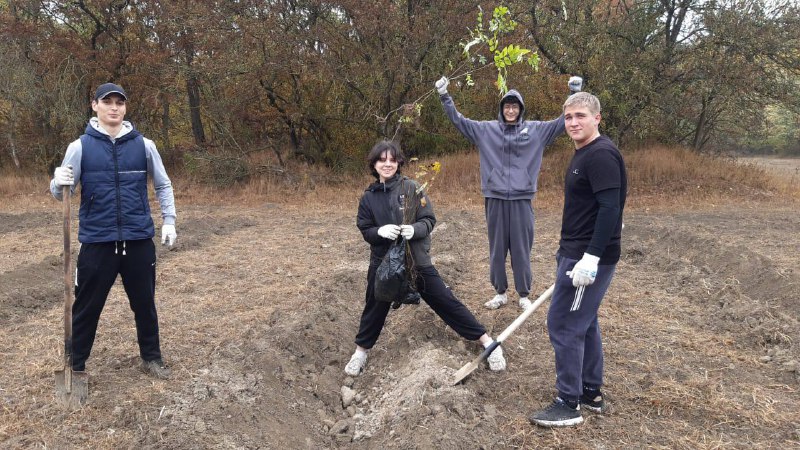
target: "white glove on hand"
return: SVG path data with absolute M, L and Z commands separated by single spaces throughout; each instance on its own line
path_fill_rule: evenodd
M 72 166 L 68 165 L 63 167 L 56 167 L 54 174 L 54 179 L 56 186 L 70 186 L 74 185 L 74 176 Z
M 388 224 L 383 226 L 378 229 L 378 235 L 386 239 L 395 240 L 399 235 L 402 228 L 398 225 L 392 224 Z
M 414 229 L 412 225 L 401 225 L 400 228 L 401 229 L 400 234 L 407 240 L 411 240 L 414 235 Z
M 437 91 L 439 95 L 442 95 L 447 94 L 447 88 L 449 84 L 449 82 L 448 78 L 443 76 L 437 82 L 436 80 L 435 86 Z
M 164 224 L 162 227 L 162 238 L 161 243 L 169 246 L 173 246 L 175 244 L 177 237 L 175 226 L 171 224 Z
M 584 252 L 582 259 L 576 263 L 572 270 L 566 274 L 572 279 L 573 287 L 577 287 L 591 285 L 595 280 L 598 268 L 599 257 Z
M 583 81 L 582 77 L 576 76 L 571 76 L 568 82 L 568 86 L 571 93 L 581 92 L 582 88 Z

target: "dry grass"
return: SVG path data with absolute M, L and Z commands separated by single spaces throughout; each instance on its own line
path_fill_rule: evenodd
M 780 201 L 800 199 L 800 182 L 792 177 L 780 177 L 752 164 L 738 164 L 731 159 L 706 156 L 681 148 L 651 147 L 624 153 L 629 177 L 629 207 L 661 209 L 677 206 L 688 207 L 745 200 Z M 173 182 L 179 204 L 240 204 L 244 206 L 258 206 L 266 203 L 316 205 L 346 204 L 359 197 L 372 178 L 365 171 L 360 174 L 341 174 L 325 167 L 290 164 L 283 173 L 267 172 L 228 187 L 219 187 L 181 176 L 174 177 Z M 480 191 L 479 165 L 477 151 L 441 156 L 442 170 L 432 187 L 431 195 L 436 202 L 453 206 L 481 205 L 483 201 Z M 560 208 L 563 188 L 563 176 L 572 154 L 572 149 L 558 149 L 548 153 L 543 160 L 536 200 L 537 208 Z M 48 180 L 44 178 L 13 175 L 0 176 L 0 195 L 13 203 L 26 204 L 32 194 L 47 193 Z M 412 175 L 415 167 L 407 165 L 405 172 Z M 426 164 L 432 161 L 421 161 L 417 164 Z
M 631 152 L 625 155 L 629 178 L 630 196 L 633 207 L 661 208 L 675 205 L 688 206 L 705 206 L 733 201 L 750 200 L 767 201 L 774 199 L 782 201 L 786 199 L 800 200 L 800 187 L 792 185 L 791 181 L 777 178 L 758 166 L 737 164 L 733 159 L 703 155 L 686 149 L 655 146 Z
M 35 191 L 47 191 L 49 180 L 43 177 L 23 176 L 12 173 L 6 173 L 0 176 L 0 196 L 7 198 L 18 196 L 22 193 L 29 193 Z

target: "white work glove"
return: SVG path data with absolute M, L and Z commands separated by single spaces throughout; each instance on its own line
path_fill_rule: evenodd
M 68 165 L 63 167 L 56 167 L 54 174 L 54 179 L 55 185 L 59 187 L 64 186 L 70 186 L 74 185 L 74 176 L 72 166 Z
M 401 225 L 400 228 L 400 234 L 407 240 L 411 240 L 414 235 L 414 229 L 412 225 Z
M 573 287 L 578 287 L 591 285 L 595 280 L 598 268 L 599 257 L 586 253 L 585 252 L 581 260 L 577 262 L 571 271 L 567 272 L 567 275 L 572 279 Z
M 177 237 L 176 229 L 174 225 L 170 224 L 164 224 L 162 227 L 162 238 L 161 243 L 169 246 L 173 246 L 175 244 Z
M 579 92 L 582 90 L 583 81 L 582 77 L 578 76 L 571 76 L 568 82 L 568 85 L 570 92 L 574 94 L 574 93 Z
M 449 81 L 447 77 L 443 76 L 439 80 L 435 82 L 435 86 L 437 91 L 439 95 L 442 95 L 447 94 L 447 86 L 449 85 Z
M 383 226 L 378 229 L 378 235 L 386 239 L 395 240 L 399 235 L 402 228 L 398 225 L 392 224 L 388 224 Z

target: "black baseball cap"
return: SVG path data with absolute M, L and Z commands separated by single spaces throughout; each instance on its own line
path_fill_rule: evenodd
M 117 84 L 111 83 L 106 83 L 99 86 L 96 90 L 94 100 L 97 101 L 102 99 L 108 96 L 108 95 L 116 93 L 122 96 L 124 100 L 127 100 L 127 95 L 123 88 Z

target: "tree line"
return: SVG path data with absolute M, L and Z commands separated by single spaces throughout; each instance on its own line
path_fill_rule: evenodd
M 59 163 L 67 144 L 81 133 L 91 112 L 89 104 L 95 86 L 108 80 L 123 85 L 131 98 L 127 118 L 156 142 L 166 161 L 190 169 L 210 161 L 223 169 L 217 175 L 236 178 L 253 174 L 253 155 L 259 155 L 262 170 L 280 170 L 290 159 L 345 169 L 361 163 L 365 151 L 380 137 L 399 139 L 409 153 L 422 157 L 464 148 L 466 143 L 449 124 L 432 92 L 434 80 L 470 67 L 470 78 L 456 78 L 449 89 L 461 111 L 473 119 L 495 119 L 499 97 L 494 74 L 483 61 L 465 60 L 463 49 L 481 11 L 490 11 L 499 4 L 458 0 L 365 1 L 275 0 L 72 0 L 68 1 L 0 0 L 0 72 L 0 167 L 22 170 L 43 170 Z M 538 72 L 522 64 L 508 70 L 508 86 L 524 94 L 527 118 L 551 119 L 559 115 L 569 75 L 582 75 L 586 90 L 598 95 L 603 105 L 603 131 L 625 147 L 656 143 L 681 145 L 705 152 L 745 150 L 800 152 L 800 7 L 792 0 L 511 0 L 503 2 L 517 23 L 512 39 L 539 53 Z

